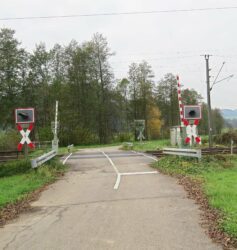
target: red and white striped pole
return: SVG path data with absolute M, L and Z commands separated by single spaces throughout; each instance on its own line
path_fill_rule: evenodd
M 181 86 L 178 74 L 176 78 L 177 82 L 177 87 L 178 95 L 179 109 L 180 117 L 181 127 L 184 127 L 184 118 L 183 107 L 181 93 Z

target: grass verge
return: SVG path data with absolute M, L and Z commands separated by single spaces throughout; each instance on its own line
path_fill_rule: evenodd
M 0 165 L 0 222 L 0 226 L 4 224 L 7 218 L 12 218 L 11 209 L 13 214 L 17 211 L 21 210 L 22 207 L 27 207 L 27 201 L 32 199 L 31 193 L 32 195 L 37 190 L 52 182 L 56 180 L 58 176 L 62 175 L 66 171 L 66 167 L 60 163 L 58 159 L 53 159 L 46 164 L 37 169 L 32 169 L 31 166 L 30 161 L 24 160 L 13 161 Z
M 167 157 L 161 158 L 158 162 L 154 164 L 154 167 L 159 169 L 160 172 L 174 176 L 179 177 L 181 185 L 183 184 L 191 196 L 197 200 L 206 213 L 206 219 L 208 219 L 210 223 L 209 232 L 213 239 L 221 238 L 223 245 L 230 245 L 236 247 L 237 241 L 237 156 L 229 156 L 217 155 L 215 156 L 211 156 L 203 157 L 202 161 L 198 162 L 194 159 L 178 157 Z
M 165 140 L 156 140 L 140 142 L 133 142 L 133 144 L 132 149 L 138 151 L 143 151 L 154 150 L 161 149 L 165 147 L 169 146 L 169 140 L 167 139 L 163 139 Z M 123 149 L 131 149 L 131 148 L 126 146 L 126 144 L 123 144 Z

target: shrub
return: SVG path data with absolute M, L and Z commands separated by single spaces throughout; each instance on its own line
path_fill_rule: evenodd
M 223 133 L 219 135 L 214 136 L 213 138 L 215 143 L 219 144 L 230 145 L 231 140 L 233 140 L 236 145 L 237 141 L 237 131 L 235 130 L 230 130 L 230 131 Z
M 125 133 L 118 133 L 115 137 L 114 135 L 113 141 L 116 142 L 126 142 L 134 140 L 133 139 L 134 134 L 133 136 L 133 134 L 128 132 L 123 132 Z
M 74 128 L 73 127 L 71 131 L 61 131 L 59 135 L 60 141 L 60 145 L 66 146 L 70 144 L 79 145 L 88 145 L 98 143 L 98 136 L 89 130 L 90 129 L 79 127 L 81 126 L 78 126 Z
M 18 131 L 16 130 L 11 129 L 6 131 L 1 131 L 0 134 L 0 150 L 16 150 L 16 149 L 21 137 Z
M 38 138 L 39 136 L 38 140 L 41 141 L 51 141 L 53 138 L 53 134 L 51 128 L 52 127 L 47 126 L 49 127 L 38 128 Z
M 2 177 L 13 176 L 11 175 L 22 174 L 28 172 L 30 169 L 31 171 L 31 166 L 30 161 L 26 160 L 19 160 L 17 161 L 7 162 L 0 165 L 0 178 Z

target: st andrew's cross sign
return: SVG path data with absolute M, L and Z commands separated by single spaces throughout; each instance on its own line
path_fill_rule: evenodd
M 15 120 L 17 127 L 18 130 L 22 136 L 22 138 L 20 142 L 17 147 L 18 151 L 21 151 L 23 147 L 23 146 L 26 142 L 27 144 L 30 148 L 34 148 L 35 146 L 31 141 L 29 137 L 30 133 L 32 130 L 34 126 L 35 119 L 34 108 L 18 108 L 16 109 L 15 110 Z M 24 132 L 23 126 L 28 129 L 25 131 Z

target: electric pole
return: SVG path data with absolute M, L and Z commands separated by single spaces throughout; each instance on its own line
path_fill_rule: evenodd
M 210 78 L 209 71 L 210 73 L 209 63 L 209 59 L 210 55 L 204 55 L 206 62 L 206 75 L 207 91 L 207 97 L 208 113 L 208 127 L 209 143 L 209 148 L 213 147 L 212 146 L 212 118 L 211 109 L 211 105 L 210 90 L 211 92 L 210 85 Z

